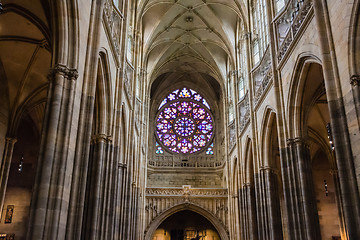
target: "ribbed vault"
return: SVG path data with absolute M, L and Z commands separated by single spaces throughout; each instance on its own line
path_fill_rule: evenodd
M 242 22 L 242 7 L 238 1 L 212 0 L 179 0 L 171 1 L 150 0 L 139 2 L 140 11 L 139 20 L 141 24 L 140 30 L 142 38 L 144 57 L 144 67 L 148 74 L 148 80 L 153 81 L 158 77 L 166 73 L 171 73 L 173 79 L 180 79 L 185 73 L 189 79 L 196 79 L 193 81 L 208 82 L 210 78 L 215 79 L 221 83 L 227 76 L 228 72 L 234 68 L 235 62 L 235 51 L 237 43 L 237 34 L 239 26 Z

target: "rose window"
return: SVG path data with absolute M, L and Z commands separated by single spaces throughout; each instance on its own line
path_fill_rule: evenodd
M 202 151 L 202 150 L 212 148 L 213 130 L 213 118 L 210 112 L 210 106 L 204 98 L 194 90 L 184 88 L 181 90 L 176 90 L 169 94 L 160 104 L 156 120 L 156 137 L 159 143 L 168 151 L 175 153 L 189 154 Z

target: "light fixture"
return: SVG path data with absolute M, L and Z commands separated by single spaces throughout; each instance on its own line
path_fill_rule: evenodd
M 2 3 L 0 1 L 0 14 L 4 12 Z
M 328 186 L 326 180 L 324 180 L 324 181 L 325 195 L 328 196 Z
M 18 166 L 18 173 L 21 174 L 23 170 L 23 166 L 24 156 L 22 153 L 21 157 L 20 162 Z
M 332 134 L 330 124 L 329 122 L 326 126 L 328 135 L 329 143 L 332 151 L 334 151 L 335 147 L 334 146 Z

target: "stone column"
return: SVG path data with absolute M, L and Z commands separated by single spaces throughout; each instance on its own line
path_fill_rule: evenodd
M 5 145 L 2 162 L 1 161 L 0 176 L 0 219 L 2 218 L 3 206 L 4 204 L 6 191 L 9 173 L 12 159 L 14 146 L 17 141 L 17 139 L 16 138 L 6 137 L 5 141 Z
M 265 190 L 265 195 L 267 218 L 269 227 L 268 238 L 274 240 L 281 239 L 283 238 L 282 229 L 281 213 L 280 206 L 280 202 L 278 188 L 278 181 L 276 171 L 269 167 L 265 167 L 260 170 L 264 172 Z
M 360 197 L 356 173 L 355 171 L 353 151 L 349 134 L 349 126 L 347 122 L 348 117 L 345 110 L 343 94 L 341 86 L 340 72 L 337 60 L 335 56 L 335 46 L 331 27 L 331 23 L 328 8 L 328 2 L 324 0 L 313 1 L 314 10 L 317 26 L 319 30 L 321 51 L 322 55 L 322 64 L 324 76 L 324 80 L 331 122 L 331 128 L 334 142 L 337 166 L 339 175 L 339 179 L 341 190 L 341 196 L 343 204 L 343 213 L 345 225 L 345 231 L 346 239 L 360 239 Z M 358 78 L 354 76 L 352 79 L 352 84 L 354 88 L 358 88 L 357 86 Z M 356 89 L 354 89 L 355 99 L 357 96 Z
M 73 118 L 73 111 L 76 80 L 78 76 L 77 71 L 61 64 L 57 64 L 51 71 L 49 75 L 49 82 L 48 97 L 41 143 L 41 147 L 39 155 L 39 162 L 34 186 L 28 232 L 28 239 L 65 239 L 66 219 L 69 199 L 69 195 L 67 186 L 71 185 L 71 178 L 66 176 L 71 175 L 73 166 L 71 156 L 73 156 L 74 148 L 69 145 L 71 134 L 71 129 Z
M 247 221 L 248 223 L 248 239 L 252 240 L 256 240 L 258 239 L 257 234 L 257 225 L 256 210 L 256 206 L 255 191 L 254 186 L 250 183 L 249 183 L 245 185 L 247 200 L 247 208 L 246 206 L 248 213 Z
M 261 239 L 266 239 L 266 215 L 264 212 L 264 201 L 265 197 L 263 193 L 263 178 L 261 170 L 260 173 L 255 173 L 254 176 L 255 189 L 256 207 L 257 224 L 258 228 L 258 238 Z
M 291 171 L 293 172 L 292 177 L 294 179 L 288 179 L 291 183 L 292 189 L 289 190 L 292 191 L 293 202 L 295 210 L 291 213 L 299 216 L 291 216 L 296 219 L 296 222 L 299 226 L 299 231 L 292 235 L 301 236 L 302 239 L 321 239 L 318 213 L 317 209 L 315 193 L 313 183 L 311 163 L 309 147 L 304 139 L 300 138 L 288 139 L 289 149 L 293 158 L 292 160 Z M 289 228 L 289 232 L 296 230 Z
M 90 169 L 87 185 L 88 197 L 86 217 L 86 225 L 84 234 L 86 237 L 86 239 L 101 239 L 102 231 L 104 227 L 104 223 L 105 207 L 107 207 L 105 203 L 104 189 L 105 187 L 105 178 L 104 174 L 108 161 L 106 149 L 107 149 L 107 144 L 111 139 L 107 136 L 103 134 L 99 134 L 93 137 L 93 152 L 90 161 L 89 165 Z

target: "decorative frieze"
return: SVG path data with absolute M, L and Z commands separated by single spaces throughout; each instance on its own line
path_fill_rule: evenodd
M 186 195 L 194 197 L 227 197 L 228 194 L 227 189 L 206 189 L 192 188 L 188 185 L 185 185 L 181 188 L 147 188 L 146 191 L 146 195 L 149 196 L 176 196 L 181 197 Z

